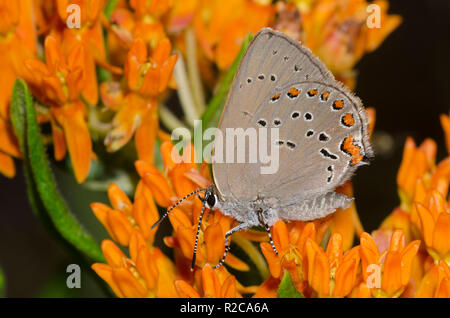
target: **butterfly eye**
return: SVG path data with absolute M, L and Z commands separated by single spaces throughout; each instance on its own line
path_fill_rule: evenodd
M 214 193 L 213 195 L 209 195 L 206 200 L 206 207 L 209 209 L 215 208 L 214 207 L 217 201 L 217 197 Z

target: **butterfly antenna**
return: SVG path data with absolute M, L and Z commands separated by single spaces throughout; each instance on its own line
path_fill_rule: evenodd
M 175 208 L 182 202 L 191 196 L 200 192 L 208 190 L 210 188 L 201 188 L 203 189 L 198 189 L 185 196 L 176 202 L 173 206 L 168 209 L 165 213 L 156 223 L 151 226 L 151 229 L 153 229 L 157 226 L 168 216 L 171 211 Z
M 206 209 L 207 197 L 206 199 L 207 194 L 206 193 L 205 198 L 202 198 L 199 196 L 200 199 L 203 203 L 201 211 L 199 218 L 197 229 L 195 242 L 193 256 L 191 266 L 191 270 L 193 270 L 196 262 L 196 257 L 197 249 L 199 234 L 200 229 L 204 213 Z

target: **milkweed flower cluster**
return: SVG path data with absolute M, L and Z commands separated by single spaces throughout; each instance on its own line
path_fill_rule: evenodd
M 217 210 L 207 210 L 200 228 L 194 269 L 190 271 L 202 203 L 198 196 L 189 198 L 172 210 L 169 219 L 172 231 L 164 235 L 162 242 L 155 237 L 159 227 L 151 228 L 163 211 L 192 191 L 212 184 L 208 164 L 192 164 L 195 151 L 183 153 L 181 163 L 175 163 L 171 156 L 174 145 L 164 130 L 184 126 L 192 129 L 192 120 L 200 119 L 207 109 L 206 99 L 220 91 L 249 33 L 254 33 L 267 26 L 283 31 L 311 49 L 341 81 L 353 89 L 357 79 L 354 70 L 355 65 L 363 56 L 379 47 L 387 36 L 401 24 L 401 17 L 388 13 L 388 0 L 303 0 L 281 1 L 255 0 L 128 0 L 111 1 L 101 0 L 20 0 L 0 2 L 0 64 L 3 82 L 0 92 L 0 172 L 9 178 L 15 175 L 14 158 L 23 158 L 11 122 L 10 108 L 11 88 L 18 77 L 26 81 L 35 98 L 35 107 L 46 143 L 52 146 L 54 160 L 59 161 L 69 157 L 78 183 L 86 182 L 92 169 L 92 160 L 133 158 L 138 178 L 132 200 L 118 184 L 112 183 L 107 189 L 110 205 L 92 202 L 91 209 L 111 237 L 102 242 L 101 247 L 106 263 L 96 263 L 91 267 L 110 287 L 118 297 L 276 297 L 287 276 L 303 297 L 450 297 L 450 264 L 448 186 L 450 175 L 450 157 L 436 163 L 436 143 L 428 138 L 418 147 L 411 138 L 407 139 L 397 178 L 400 205 L 384 220 L 379 229 L 369 234 L 361 226 L 355 204 L 323 219 L 307 222 L 277 222 L 270 230 L 279 255 L 273 251 L 266 234 L 255 230 L 237 233 L 231 237 L 232 251 L 226 255 L 225 266 L 214 269 L 224 254 L 225 233 L 236 225 L 236 221 Z M 369 3 L 380 7 L 382 28 L 372 28 L 367 25 Z M 74 17 L 67 8 L 73 4 L 79 7 L 78 27 L 69 27 L 68 21 Z M 443 114 L 441 120 L 450 152 L 450 118 Z M 353 185 L 349 181 L 335 190 L 353 197 Z M 375 109 L 367 109 L 372 131 L 375 120 Z M 163 245 L 173 252 L 170 257 L 163 252 Z
M 217 210 L 207 212 L 206 220 L 201 224 L 198 254 L 193 272 L 190 271 L 198 219 L 202 202 L 198 198 L 188 199 L 174 209 L 169 217 L 173 230 L 172 234 L 164 237 L 164 245 L 174 249 L 174 262 L 163 270 L 171 269 L 172 280 L 164 282 L 173 288 L 171 297 L 240 297 L 247 294 L 256 297 L 276 297 L 283 275 L 289 274 L 296 289 L 306 297 L 448 297 L 450 280 L 448 235 L 449 231 L 447 194 L 450 175 L 448 165 L 448 157 L 438 164 L 434 164 L 435 143 L 429 139 L 424 142 L 425 147 L 416 147 L 410 138 L 406 141 L 404 157 L 399 170 L 399 191 L 402 202 L 372 234 L 363 231 L 355 216 L 356 211 L 354 205 L 325 218 L 310 222 L 294 221 L 290 222 L 278 221 L 271 229 L 273 240 L 279 254 L 277 256 L 262 232 L 235 233 L 232 237 L 232 243 L 245 249 L 250 254 L 256 251 L 247 248 L 243 241 L 254 245 L 258 242 L 268 270 L 266 277 L 259 285 L 243 286 L 238 279 L 239 275 L 232 275 L 226 267 L 243 272 L 250 270 L 250 264 L 231 254 L 226 257 L 226 266 L 214 269 L 224 252 L 224 233 L 233 226 L 234 221 Z M 133 203 L 114 185 L 110 185 L 109 194 L 112 208 L 96 203 L 92 205 L 93 211 L 117 243 L 129 247 L 129 255 L 135 255 L 134 248 L 131 244 L 135 236 L 142 237 L 146 243 L 145 248 L 150 251 L 159 249 L 154 246 L 154 230 L 150 231 L 150 227 L 158 218 L 156 205 L 167 208 L 188 193 L 212 184 L 206 164 L 199 167 L 191 163 L 173 163 L 171 155 L 173 144 L 167 140 L 161 147 L 164 164 L 162 171 L 142 160 L 136 162 L 136 169 L 141 177 Z M 114 268 L 114 262 L 105 254 L 109 265 L 96 264 L 92 267 L 113 288 L 118 296 L 133 296 L 136 291 L 126 293 L 129 283 L 118 276 L 102 274 L 102 268 Z M 139 269 L 133 270 L 127 257 L 122 253 L 122 261 L 115 263 L 124 264 L 133 275 L 136 290 L 145 288 Z M 406 179 L 415 184 L 410 193 L 403 193 Z M 348 183 L 337 190 L 349 194 L 352 185 Z M 417 155 L 424 160 L 405 168 Z M 359 245 L 352 246 L 355 233 L 359 238 Z M 115 246 L 107 239 L 102 245 Z M 142 208 L 144 200 L 151 208 Z M 448 116 L 442 115 L 442 121 L 448 120 Z M 427 167 L 420 171 L 420 163 Z M 147 291 L 144 295 L 158 295 Z

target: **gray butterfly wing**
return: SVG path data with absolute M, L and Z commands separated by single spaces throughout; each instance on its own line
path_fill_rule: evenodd
M 249 124 L 248 120 L 257 109 L 265 100 L 266 94 L 284 86 L 288 83 L 298 82 L 308 80 L 318 80 L 322 82 L 330 82 L 334 80 L 332 75 L 320 61 L 306 48 L 282 33 L 265 27 L 255 35 L 242 60 L 233 82 L 226 105 L 222 114 L 219 127 L 224 133 L 227 128 L 244 128 Z M 250 167 L 244 164 L 236 164 L 214 163 L 212 168 L 216 186 L 223 199 L 239 192 L 239 197 L 252 197 L 258 190 L 247 187 L 242 178 L 241 171 Z M 260 168 L 253 164 L 248 172 L 253 177 L 255 171 Z
M 265 121 L 268 127 L 279 127 L 279 169 L 277 173 L 268 175 L 256 174 L 248 164 L 241 173 L 244 178 L 250 178 L 249 171 L 258 177 L 254 179 L 257 186 L 256 190 L 259 197 L 275 197 L 279 202 L 278 216 L 283 219 L 309 220 L 325 216 L 340 207 L 347 207 L 352 202 L 346 196 L 332 192 L 336 187 L 349 179 L 358 166 L 365 164 L 373 155 L 368 137 L 368 123 L 364 109 L 359 99 L 336 81 L 330 84 L 317 81 L 309 81 L 289 84 L 270 93 L 252 119 L 248 120 L 246 126 L 257 127 L 261 121 Z M 272 96 L 279 96 L 275 101 Z

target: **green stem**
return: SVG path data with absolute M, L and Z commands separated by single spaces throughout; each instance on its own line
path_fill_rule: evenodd
M 203 114 L 206 107 L 205 102 L 205 98 L 198 64 L 197 59 L 196 48 L 197 50 L 196 41 L 196 37 L 195 32 L 192 28 L 188 28 L 186 32 L 186 52 L 187 68 L 189 80 L 192 88 L 192 92 L 198 113 Z

